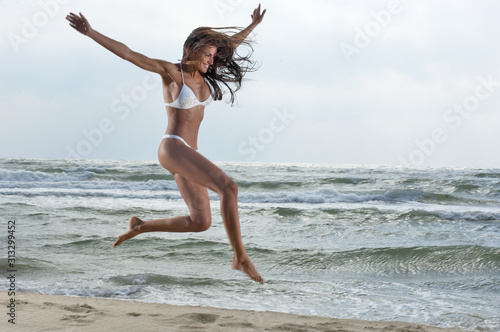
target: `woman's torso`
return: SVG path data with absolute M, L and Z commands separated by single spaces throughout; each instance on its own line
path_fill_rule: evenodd
M 178 70 L 163 78 L 163 95 L 166 104 L 172 104 L 171 106 L 166 105 L 168 122 L 166 134 L 177 135 L 183 138 L 192 148 L 197 149 L 197 141 L 200 124 L 203 119 L 205 106 L 203 106 L 211 101 L 210 88 L 201 76 L 196 80 L 192 80 L 188 73 Z M 180 97 L 186 97 L 186 92 L 189 94 L 187 98 L 184 98 L 179 102 Z M 178 107 L 186 107 L 184 108 L 176 108 Z

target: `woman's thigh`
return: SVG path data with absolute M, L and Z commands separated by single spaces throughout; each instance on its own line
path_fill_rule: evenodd
M 209 197 L 207 188 L 203 186 L 188 180 L 179 174 L 173 174 L 180 192 L 189 209 L 191 218 L 195 222 L 197 222 L 210 225 L 211 221 L 211 214 Z
M 186 180 L 219 193 L 225 190 L 227 186 L 232 184 L 232 180 L 218 167 L 206 158 L 196 151 L 188 147 L 178 140 L 170 139 L 164 139 L 161 143 L 158 152 L 159 161 L 162 166 L 176 176 L 178 175 Z

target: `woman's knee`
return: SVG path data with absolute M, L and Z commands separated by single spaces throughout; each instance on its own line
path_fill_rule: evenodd
M 237 196 L 238 192 L 238 187 L 235 181 L 230 178 L 230 177 L 226 175 L 218 179 L 218 188 L 217 193 L 218 191 L 219 196 Z
M 205 231 L 209 229 L 211 225 L 211 215 L 199 215 L 197 216 L 191 217 L 191 219 L 193 227 L 193 231 L 196 232 L 200 232 Z

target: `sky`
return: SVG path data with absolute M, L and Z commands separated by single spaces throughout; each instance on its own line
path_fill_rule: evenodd
M 403 165 L 423 167 L 459 167 L 500 168 L 500 44 L 498 40 L 500 3 L 493 0 L 401 0 L 289 1 L 268 0 L 261 3 L 267 12 L 263 21 L 254 31 L 254 58 L 260 65 L 259 70 L 247 75 L 233 107 L 225 101 L 215 102 L 206 107 L 198 142 L 199 152 L 214 162 L 225 161 L 381 165 Z M 247 26 L 258 1 L 238 0 L 122 1 L 100 0 L 0 0 L 0 157 L 142 160 L 156 160 L 158 146 L 167 126 L 167 118 L 158 75 L 149 73 L 119 58 L 69 27 L 65 17 L 68 12 L 83 12 L 94 29 L 149 57 L 175 62 L 181 57 L 183 41 L 193 29 L 200 26 Z

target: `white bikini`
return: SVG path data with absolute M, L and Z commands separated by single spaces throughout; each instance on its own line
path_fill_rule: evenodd
M 172 138 L 177 139 L 181 141 L 187 146 L 191 148 L 183 138 L 177 135 L 165 134 L 163 137 L 163 139 L 168 138 Z
M 181 66 L 182 88 L 177 99 L 170 103 L 165 103 L 165 106 L 167 106 L 178 109 L 189 109 L 196 106 L 200 105 L 205 107 L 213 101 L 211 94 L 204 102 L 200 102 L 194 93 L 184 82 L 183 72 Z M 165 134 L 162 138 L 172 138 L 177 139 L 183 142 L 187 146 L 191 148 L 186 142 L 183 138 L 177 135 Z
M 182 86 L 181 90 L 177 99 L 170 103 L 165 103 L 166 106 L 168 106 L 179 109 L 189 109 L 196 106 L 201 105 L 205 107 L 212 102 L 212 98 L 211 94 L 204 102 L 200 102 L 192 90 L 184 83 L 183 72 L 181 67 Z

